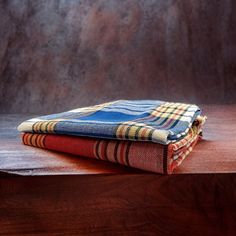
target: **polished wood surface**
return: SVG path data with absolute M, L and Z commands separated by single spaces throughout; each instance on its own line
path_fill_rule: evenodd
M 83 175 L 84 174 L 119 174 L 124 173 L 128 174 L 137 173 L 144 173 L 146 172 L 133 169 L 116 164 L 60 153 L 22 145 L 19 134 L 16 129 L 17 124 L 33 115 L 0 115 L 0 153 L 1 157 L 0 162 L 0 168 L 1 172 L 23 175 L 50 175 L 73 174 Z M 203 129 L 204 137 L 202 141 L 197 145 L 193 151 L 175 171 L 176 174 L 197 173 L 236 173 L 236 105 L 204 105 L 203 112 L 209 117 Z
M 203 140 L 199 142 L 193 151 L 176 170 L 175 173 L 236 173 L 236 105 L 210 105 L 208 106 L 203 106 L 203 111 L 208 117 L 207 121 L 203 129 Z
M 196 146 L 194 150 L 175 171 L 173 175 L 162 175 L 134 169 L 106 162 L 34 148 L 22 145 L 16 127 L 21 121 L 34 116 L 26 113 L 54 113 L 118 99 L 157 99 L 182 102 L 201 103 L 232 104 L 236 102 L 236 49 L 235 45 L 236 31 L 236 0 L 174 0 L 95 0 L 72 0 L 8 1 L 0 1 L 0 236 L 43 235 L 57 236 L 66 235 L 126 235 L 181 236 L 185 235 L 198 236 L 236 236 L 236 105 L 220 105 L 202 106 L 208 120 L 204 128 L 204 139 Z M 9 115 L 1 113 L 25 113 L 17 115 Z
M 219 236 L 225 235 L 234 236 L 236 231 L 236 188 L 236 174 L 179 175 L 163 176 L 151 174 L 125 175 L 87 176 L 52 176 L 16 177 L 0 178 L 0 235 L 54 235 L 121 235 L 180 236 L 184 235 Z
M 182 164 L 173 175 L 161 175 L 137 170 L 105 162 L 28 147 L 21 144 L 18 133 L 15 128 L 18 123 L 32 116 L 28 115 L 0 115 L 0 170 L 0 235 L 139 235 L 159 235 L 163 236 L 180 235 L 212 235 L 216 236 L 227 235 L 234 236 L 236 231 L 236 140 L 236 105 L 226 106 L 202 106 L 208 120 L 204 129 L 204 140 L 198 144 L 193 152 Z
M 107 174 L 111 173 L 115 174 L 122 173 L 134 173 L 139 171 L 127 167 L 118 165 L 108 162 L 102 162 L 98 160 L 80 157 L 73 155 L 35 148 L 23 145 L 21 141 L 20 134 L 16 129 L 18 123 L 33 116 L 25 115 L 1 115 L 0 118 L 0 166 L 0 172 L 5 173 L 21 175 L 62 175 L 69 174 L 71 175 L 76 174 L 80 175 L 89 174 Z

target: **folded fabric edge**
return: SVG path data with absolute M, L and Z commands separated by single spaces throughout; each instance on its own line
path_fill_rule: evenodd
M 169 162 L 165 165 L 167 166 L 166 170 L 168 174 L 172 173 L 176 167 L 180 165 L 185 158 L 191 153 L 194 147 L 197 143 L 202 137 L 202 127 L 206 121 L 207 117 L 205 116 L 201 116 L 199 115 L 193 123 L 186 136 L 185 136 L 180 140 L 174 143 L 169 144 L 168 147 L 168 155 L 167 162 Z
M 191 126 L 186 130 L 184 134 L 182 133 L 180 137 L 176 140 L 167 140 L 171 130 L 154 129 L 148 126 L 144 126 L 142 129 L 142 133 L 148 134 L 148 136 L 142 137 L 142 136 L 138 138 L 135 136 L 138 130 L 139 132 L 141 128 L 138 128 L 134 125 L 129 125 L 122 130 L 128 131 L 130 136 L 126 137 L 122 132 L 121 136 L 118 128 L 116 132 L 113 137 L 111 136 L 107 137 L 102 134 L 100 135 L 94 133 L 93 135 L 79 133 L 75 134 L 74 132 L 70 133 L 69 131 L 65 133 L 64 131 L 55 131 L 56 126 L 62 119 L 44 121 L 40 121 L 39 122 L 37 118 L 33 119 L 26 121 L 22 123 L 18 126 L 18 131 L 22 132 L 39 133 L 56 133 L 62 135 L 66 134 L 67 135 L 79 136 L 84 137 L 109 139 L 116 140 L 137 141 L 159 143 L 164 145 L 166 144 L 173 143 L 177 142 L 186 136 L 191 128 Z M 202 125 L 205 122 L 206 118 L 205 116 L 199 116 L 195 120 L 192 125 L 197 122 Z M 105 124 L 103 124 L 103 129 L 105 129 Z M 109 126 L 106 128 L 109 130 Z M 65 122 L 67 121 L 62 121 Z
M 50 134 L 42 134 L 22 133 L 22 142 L 26 145 L 57 151 L 68 153 L 91 158 L 95 158 L 109 161 L 148 171 L 151 171 L 156 173 L 169 174 L 173 173 L 174 169 L 181 164 L 184 159 L 188 156 L 197 142 L 200 135 L 199 134 L 201 130 L 201 125 L 196 130 L 192 129 L 186 137 L 180 141 L 173 144 L 166 145 L 156 144 L 158 143 L 143 142 L 123 141 L 76 137 L 74 136 Z

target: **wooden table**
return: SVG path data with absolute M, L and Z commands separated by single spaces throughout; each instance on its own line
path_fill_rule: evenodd
M 209 117 L 204 129 L 204 140 L 198 144 L 193 152 L 171 176 L 154 174 L 121 166 L 116 164 L 48 151 L 22 145 L 15 127 L 22 121 L 35 115 L 0 115 L 0 235 L 36 235 L 130 235 L 143 233 L 149 235 L 235 235 L 236 229 L 236 129 L 236 105 L 203 106 L 204 113 Z

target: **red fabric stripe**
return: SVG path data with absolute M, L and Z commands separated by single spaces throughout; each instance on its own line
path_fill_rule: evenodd
M 95 151 L 96 147 L 96 143 L 98 143 L 98 139 L 72 136 L 63 135 L 47 134 L 49 135 L 41 134 L 34 134 L 35 135 L 40 135 L 37 139 L 37 146 L 43 146 L 41 141 L 44 140 L 45 148 L 47 149 L 69 153 L 81 156 L 96 158 Z M 163 173 L 163 145 L 146 142 L 130 142 L 129 155 L 129 165 L 133 167 L 145 170 L 153 171 L 159 173 Z M 124 165 L 128 165 L 126 158 L 127 147 L 129 142 L 125 141 L 104 140 L 100 139 L 99 144 L 97 149 L 101 159 L 105 159 L 107 153 L 107 159 L 114 162 L 117 156 L 117 162 Z M 186 149 L 186 144 L 193 146 L 197 143 L 197 138 L 191 139 L 187 142 L 187 137 L 178 143 L 168 145 L 168 149 L 167 164 L 167 170 L 169 174 L 172 172 L 175 167 L 179 165 L 185 157 Z M 33 135 L 33 134 L 25 133 L 22 137 L 23 142 L 28 145 L 33 145 L 29 142 Z M 173 155 L 180 154 L 177 160 L 173 160 Z M 194 136 L 192 132 L 189 136 Z M 187 143 L 182 146 L 181 148 L 182 143 Z M 176 147 L 180 147 L 178 150 Z M 105 153 L 106 148 L 107 152 Z
M 124 150 L 125 152 L 125 146 L 124 142 L 121 142 L 118 150 L 118 162 L 121 164 L 125 164 L 124 160 L 125 156 Z
M 46 137 L 45 144 L 45 148 L 59 151 L 78 155 L 83 156 L 95 158 L 94 151 L 93 151 L 95 146 L 96 140 L 97 139 L 84 138 L 68 136 L 56 135 L 47 135 Z
M 106 155 L 108 142 L 106 141 L 102 141 L 100 144 L 100 159 L 105 160 L 106 160 Z

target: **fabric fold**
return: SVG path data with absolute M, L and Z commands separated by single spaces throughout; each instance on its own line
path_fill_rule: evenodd
M 150 100 L 138 100 L 136 101 L 122 100 L 111 102 L 89 107 L 75 109 L 70 111 L 51 115 L 43 116 L 31 119 L 24 122 L 17 127 L 20 132 L 45 133 L 64 134 L 69 135 L 91 137 L 96 138 L 141 141 L 146 141 L 163 144 L 167 144 L 176 142 L 186 135 L 196 119 L 200 116 L 201 112 L 200 108 L 195 105 L 179 103 L 171 103 L 162 101 Z
M 118 163 L 123 165 L 157 173 L 170 174 L 174 171 L 191 152 L 198 141 L 202 136 L 202 127 L 207 117 L 201 115 L 201 111 L 199 107 L 195 105 L 179 103 L 171 103 L 162 101 L 144 100 L 131 101 L 127 100 L 120 100 L 93 106 L 76 109 L 61 113 L 37 117 L 26 121 L 22 123 L 18 126 L 18 130 L 22 133 L 22 140 L 25 145 L 56 151 L 73 154 L 80 156 Z
M 93 138 L 79 137 L 66 135 L 46 134 L 26 133 L 22 134 L 22 140 L 24 144 L 45 149 L 67 153 L 90 158 L 95 158 L 101 160 L 108 161 L 148 171 L 157 172 L 155 173 L 171 174 L 176 167 L 179 166 L 186 156 L 190 153 L 201 136 L 199 127 L 197 130 L 197 134 L 192 127 L 186 137 L 182 140 L 166 145 L 149 142 L 141 142 L 117 140 L 99 139 Z

